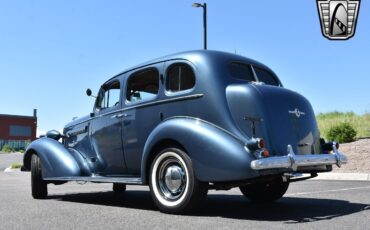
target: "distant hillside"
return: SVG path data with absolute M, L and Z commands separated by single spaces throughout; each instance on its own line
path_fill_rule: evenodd
M 333 111 L 335 112 L 324 113 L 320 113 L 316 116 L 318 124 L 321 134 L 322 137 L 326 138 L 328 132 L 330 128 L 336 125 L 341 123 L 346 122 L 350 123 L 357 132 L 357 134 L 356 138 L 359 138 L 370 137 L 370 113 L 367 113 L 363 115 L 358 115 L 353 112 L 341 112 Z

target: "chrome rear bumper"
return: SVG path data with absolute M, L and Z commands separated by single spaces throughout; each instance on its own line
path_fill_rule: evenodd
M 300 155 L 296 155 L 293 151 L 291 145 L 288 145 L 288 155 L 284 156 L 274 157 L 269 157 L 255 160 L 251 162 L 251 168 L 255 170 L 274 169 L 290 169 L 297 172 L 298 167 L 311 166 L 332 165 L 336 164 L 339 168 L 343 164 L 347 163 L 347 157 L 343 154 L 339 152 L 334 143 L 333 148 L 333 153 L 327 154 Z

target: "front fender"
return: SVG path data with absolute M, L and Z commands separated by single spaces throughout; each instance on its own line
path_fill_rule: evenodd
M 59 142 L 55 140 L 50 138 L 45 137 L 34 141 L 29 145 L 24 155 L 23 164 L 26 170 L 30 170 L 30 165 L 32 154 L 36 154 L 40 157 L 42 166 L 42 174 L 43 178 L 68 177 L 73 177 L 81 175 L 81 170 L 79 165 L 76 160 L 72 155 L 73 153 L 67 149 Z
M 168 140 L 179 143 L 185 150 L 191 159 L 196 177 L 201 181 L 210 182 L 215 182 L 238 181 L 258 176 L 259 174 L 250 168 L 250 162 L 255 159 L 253 155 L 248 152 L 243 142 L 234 135 L 223 129 L 207 122 L 196 118 L 182 117 L 177 117 L 166 120 L 156 127 L 149 136 L 146 142 L 144 149 L 141 168 L 141 174 L 144 182 L 147 183 L 147 171 L 151 168 L 147 166 L 152 162 L 149 162 L 157 152 L 153 152 L 153 148 L 158 151 L 158 143 L 165 142 Z

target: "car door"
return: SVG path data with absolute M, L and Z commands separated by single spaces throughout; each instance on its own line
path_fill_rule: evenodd
M 149 135 L 156 126 L 160 123 L 162 118 L 161 113 L 160 103 L 162 85 L 161 80 L 161 74 L 163 67 L 163 63 L 159 63 L 154 65 L 150 66 L 128 73 L 128 77 L 126 83 L 126 91 L 123 96 L 124 103 L 123 108 L 124 112 L 122 121 L 124 134 L 123 141 L 125 152 L 125 160 L 127 164 L 128 172 L 133 175 L 139 175 L 141 166 L 142 155 L 144 146 Z
M 91 139 L 92 147 L 96 153 L 97 158 L 96 161 L 96 173 L 103 175 L 121 175 L 127 173 L 124 157 L 122 138 L 122 128 L 121 93 L 123 88 L 121 79 L 114 79 L 109 81 L 102 86 L 97 97 L 94 112 L 93 114 L 94 118 L 91 123 Z

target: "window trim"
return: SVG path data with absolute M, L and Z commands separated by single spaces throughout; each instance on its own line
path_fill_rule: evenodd
M 268 69 L 264 68 L 251 64 L 251 69 L 252 67 L 253 74 L 255 74 L 255 78 L 256 78 L 258 82 L 261 82 L 258 77 L 257 72 L 256 73 L 255 69 L 260 69 L 258 70 L 264 71 L 270 74 L 273 78 L 278 84 L 279 85 L 273 85 L 264 83 L 267 85 L 279 87 L 282 87 L 282 84 L 279 79 L 274 72 Z
M 261 82 L 258 77 L 257 72 L 256 74 L 255 68 L 265 71 L 271 74 L 274 79 L 278 84 L 279 85 L 275 85 L 265 84 L 267 85 L 279 87 L 283 87 L 283 85 L 280 80 L 275 73 L 271 70 L 267 68 L 263 67 L 253 64 L 246 62 L 235 60 L 237 61 L 230 61 L 228 64 L 228 72 L 232 79 L 235 79 L 241 81 L 250 83 L 255 82 Z M 237 63 L 249 66 L 251 70 L 252 74 L 254 78 L 254 81 L 250 81 L 234 77 L 231 73 L 230 67 L 232 63 Z
M 195 69 L 189 64 L 184 62 L 180 62 L 176 61 L 178 62 L 174 62 L 167 66 L 165 72 L 164 84 L 164 91 L 166 96 L 174 96 L 188 93 L 192 92 L 195 88 L 197 83 L 197 77 Z M 195 80 L 193 87 L 188 89 L 176 91 L 172 91 L 168 89 L 169 76 L 169 72 L 172 67 L 176 65 L 183 66 L 184 66 L 189 68 L 192 72 L 194 76 L 194 80 Z
M 158 99 L 159 95 L 160 95 L 162 82 L 161 81 L 161 74 L 160 70 L 157 67 L 153 66 L 149 66 L 151 67 L 147 67 L 134 71 L 136 72 L 133 72 L 126 77 L 126 84 L 125 89 L 122 95 L 122 98 L 124 98 L 125 103 L 123 104 L 128 105 L 132 105 L 144 103 Z M 158 93 L 152 98 L 142 100 L 138 101 L 130 101 L 127 99 L 127 95 L 129 86 L 129 80 L 136 75 L 145 72 L 149 71 L 151 70 L 155 70 L 158 74 Z
M 122 85 L 121 81 L 117 78 L 115 78 L 103 84 L 100 88 L 98 92 L 97 97 L 94 104 L 94 113 L 100 113 L 104 111 L 109 111 L 114 110 L 112 109 L 119 107 L 119 109 L 121 104 L 122 98 L 121 99 L 122 89 Z M 118 82 L 119 84 L 119 103 L 116 105 L 110 106 L 112 107 L 102 108 L 98 109 L 97 105 L 97 101 L 101 90 L 105 90 L 104 87 L 111 85 L 115 83 Z

